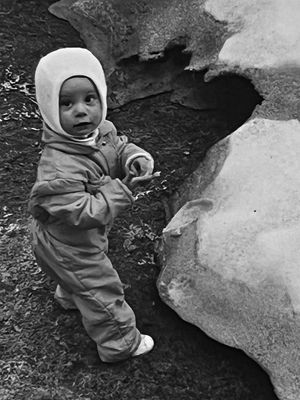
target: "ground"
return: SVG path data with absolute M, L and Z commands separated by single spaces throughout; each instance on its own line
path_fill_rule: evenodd
M 57 19 L 48 13 L 47 8 L 53 0 L 11 1 L 2 0 L 0 6 L 0 46 L 1 50 L 0 113 L 0 178 L 1 182 L 0 201 L 1 264 L 0 299 L 0 399 L 5 400 L 50 400 L 79 399 L 102 400 L 117 399 L 186 400 L 190 399 L 213 400 L 276 400 L 268 376 L 251 360 L 241 352 L 222 345 L 209 338 L 199 329 L 181 320 L 176 313 L 161 302 L 156 287 L 160 264 L 155 252 L 162 230 L 166 224 L 166 204 L 168 197 L 199 163 L 208 148 L 215 142 L 232 131 L 234 125 L 217 111 L 203 112 L 190 110 L 170 103 L 167 94 L 135 102 L 109 113 L 109 119 L 134 142 L 142 146 L 154 155 L 157 169 L 162 176 L 141 191 L 131 212 L 119 217 L 110 236 L 110 256 L 125 286 L 126 298 L 136 313 L 138 326 L 141 331 L 152 335 L 156 343 L 155 349 L 147 356 L 112 365 L 101 363 L 97 355 L 95 345 L 85 334 L 78 312 L 64 312 L 53 300 L 54 284 L 37 268 L 30 250 L 29 217 L 26 206 L 29 191 L 34 181 L 37 163 L 41 149 L 40 138 L 41 123 L 34 100 L 33 75 L 35 67 L 40 57 L 50 51 L 65 46 L 84 46 L 77 33 L 65 22 Z

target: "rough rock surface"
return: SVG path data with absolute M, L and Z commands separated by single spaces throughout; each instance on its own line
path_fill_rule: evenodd
M 204 188 L 194 188 L 193 194 L 195 199 L 186 203 L 173 218 L 164 231 L 164 268 L 160 276 L 159 287 L 162 298 L 186 320 L 198 326 L 215 339 L 229 345 L 242 349 L 266 369 L 280 398 L 291 400 L 299 399 L 300 387 L 299 367 L 300 363 L 300 270 L 299 266 L 300 254 L 300 177 L 298 172 L 300 168 L 300 123 L 294 119 L 288 122 L 254 119 L 240 128 L 219 146 L 219 151 L 212 149 L 206 161 L 206 172 L 201 174 L 204 180 L 208 172 L 211 183 Z
M 68 20 L 80 33 L 87 46 L 103 61 L 111 89 L 109 106 L 117 106 L 135 98 L 175 89 L 174 98 L 183 103 L 198 107 L 213 107 L 222 100 L 215 100 L 214 92 L 204 96 L 204 83 L 228 73 L 238 74 L 249 79 L 265 101 L 253 111 L 253 118 L 226 139 L 214 146 L 202 163 L 173 199 L 174 217 L 164 231 L 162 252 L 163 268 L 158 283 L 159 294 L 182 318 L 196 325 L 220 342 L 242 349 L 266 369 L 281 400 L 299 400 L 300 386 L 300 255 L 299 247 L 300 231 L 300 180 L 299 176 L 300 158 L 300 105 L 300 31 L 299 27 L 300 5 L 299 0 L 231 0 L 140 0 L 62 0 L 51 7 L 53 13 Z M 185 78 L 189 72 L 193 78 L 194 71 L 202 71 L 204 76 L 194 85 Z
M 184 67 L 189 71 L 197 71 L 209 68 L 205 79 L 211 79 L 217 75 L 227 72 L 232 72 L 246 77 L 252 81 L 256 89 L 266 100 L 257 110 L 257 115 L 275 119 L 298 118 L 300 111 L 299 104 L 294 100 L 300 96 L 300 84 L 297 71 L 299 56 L 300 33 L 298 28 L 299 6 L 298 0 L 272 0 L 256 1 L 198 0 L 185 1 L 177 0 L 127 0 L 62 0 L 50 6 L 50 11 L 57 16 L 68 20 L 80 33 L 88 48 L 103 62 L 110 86 L 109 106 L 115 107 L 131 100 L 172 89 L 172 82 L 176 82 L 179 73 Z M 183 52 L 183 59 L 178 64 L 178 57 L 170 61 L 166 50 L 178 45 Z M 152 63 L 137 63 L 137 60 L 152 60 Z M 154 61 L 159 60 L 161 68 Z
M 178 76 L 191 61 L 198 64 L 197 70 L 202 70 L 210 64 L 212 59 L 216 59 L 218 49 L 220 49 L 223 41 L 222 36 L 225 31 L 222 23 L 217 23 L 209 15 L 205 13 L 202 5 L 203 1 L 195 0 L 189 2 L 160 0 L 130 0 L 126 1 L 120 0 L 63 0 L 50 6 L 50 11 L 55 15 L 61 18 L 67 19 L 79 33 L 89 49 L 102 61 L 109 85 L 109 107 L 117 107 L 131 100 L 171 90 Z M 173 51 L 177 45 L 178 49 Z M 198 107 L 202 109 L 201 103 Z

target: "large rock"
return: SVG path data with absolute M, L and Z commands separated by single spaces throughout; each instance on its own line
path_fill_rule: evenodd
M 299 102 L 295 101 L 300 96 L 300 85 L 297 70 L 300 55 L 299 8 L 299 0 L 250 0 L 192 0 L 188 1 L 176 0 L 90 0 L 62 0 L 50 6 L 50 11 L 56 16 L 67 19 L 80 34 L 88 48 L 102 61 L 109 83 L 109 107 L 116 107 L 136 98 L 140 98 L 172 89 L 178 80 L 178 75 L 184 68 L 188 71 L 199 71 L 208 69 L 204 79 L 208 80 L 226 72 L 232 72 L 248 78 L 254 83 L 256 89 L 266 99 L 257 110 L 257 115 L 272 118 L 298 118 L 300 111 Z M 181 59 L 170 50 L 175 47 L 183 51 Z M 177 92 L 186 89 L 177 85 Z M 193 107 L 204 107 L 201 102 Z M 191 99 L 187 99 L 187 104 L 191 104 Z M 191 72 L 190 79 L 195 78 Z M 144 61 L 152 60 L 150 64 Z
M 230 140 L 225 139 L 218 151 L 212 150 L 204 167 L 199 167 L 198 174 L 212 182 L 205 187 L 198 187 L 199 193 L 194 193 L 195 200 L 188 201 L 174 217 L 163 232 L 163 257 L 164 267 L 161 273 L 158 286 L 162 299 L 184 319 L 196 325 L 218 341 L 242 349 L 262 366 L 269 374 L 279 397 L 286 400 L 299 400 L 300 388 L 300 203 L 300 125 L 298 121 L 281 122 L 262 119 L 253 119 L 231 135 Z
M 299 118 L 300 112 L 299 102 L 300 92 L 299 70 L 300 58 L 300 31 L 299 27 L 300 5 L 299 0 L 263 0 L 230 0 L 206 0 L 205 5 L 205 10 L 218 21 L 225 23 L 230 34 L 219 53 L 218 58 L 207 75 L 208 78 L 225 71 L 231 71 L 249 77 L 258 91 L 266 99 L 259 110 L 259 115 L 275 119 Z
M 189 66 L 190 60 L 198 60 L 198 70 L 202 70 L 209 65 L 222 45 L 223 24 L 217 23 L 205 12 L 202 5 L 203 1 L 194 1 L 184 2 L 180 0 L 142 0 L 138 2 L 134 0 L 62 0 L 50 6 L 49 11 L 58 17 L 67 19 L 80 34 L 86 45 L 102 62 L 107 76 L 109 93 L 108 100 L 109 107 L 114 108 L 136 99 L 172 90 L 176 91 L 174 98 L 184 104 L 186 97 L 186 89 L 179 82 L 178 78 L 185 68 Z M 186 100 L 187 104 L 200 109 L 218 106 L 212 96 L 195 103 L 192 94 Z M 190 74 L 189 84 L 193 87 L 194 76 Z M 203 74 L 199 74 L 200 84 L 204 85 Z M 184 94 L 180 94 L 181 89 L 185 89 Z
M 244 69 L 249 67 L 262 69 L 267 67 L 271 68 L 298 65 L 300 61 L 300 32 L 298 23 L 300 18 L 300 8 L 298 0 L 290 0 L 287 2 L 283 0 L 269 0 L 265 1 L 257 0 L 248 1 L 234 0 L 207 0 L 205 4 L 205 10 L 215 18 L 220 21 L 226 21 L 235 33 L 227 39 L 219 54 L 219 58 L 218 63 L 225 63 L 232 66 L 238 66 Z
M 215 339 L 229 345 L 242 349 L 268 371 L 276 392 L 281 400 L 300 400 L 300 222 L 300 208 L 299 147 L 300 129 L 299 125 L 300 103 L 299 75 L 300 71 L 300 30 L 297 22 L 300 10 L 300 2 L 268 1 L 234 1 L 210 0 L 205 3 L 206 11 L 222 22 L 227 22 L 230 35 L 207 74 L 207 78 L 229 71 L 239 73 L 250 78 L 259 92 L 264 96 L 264 103 L 254 111 L 257 117 L 270 118 L 251 120 L 228 138 L 213 147 L 202 164 L 179 190 L 173 201 L 174 217 L 163 233 L 163 269 L 158 282 L 158 288 L 162 298 L 186 320 L 198 326 Z

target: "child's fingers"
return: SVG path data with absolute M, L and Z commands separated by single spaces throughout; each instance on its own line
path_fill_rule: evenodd
M 152 169 L 149 164 L 142 164 L 141 163 L 140 168 L 139 176 L 145 176 L 149 174 L 152 174 Z
M 135 172 L 136 176 L 144 176 L 152 173 L 153 169 L 153 165 L 150 161 L 145 158 L 141 157 L 139 157 L 132 163 L 131 168 Z
M 132 183 L 134 184 L 138 184 L 140 182 L 147 182 L 161 175 L 159 171 L 152 174 L 148 173 L 148 174 L 140 176 L 139 176 L 132 178 Z
M 161 175 L 161 171 L 157 171 L 153 173 L 152 176 L 154 178 L 159 177 Z
M 133 172 L 131 171 L 129 171 L 129 172 L 122 181 L 123 183 L 127 185 L 130 181 L 131 182 L 133 177 L 135 176 Z
M 131 166 L 130 174 L 131 172 L 133 176 L 139 176 L 140 172 L 139 174 L 138 168 L 135 166 L 134 162 Z

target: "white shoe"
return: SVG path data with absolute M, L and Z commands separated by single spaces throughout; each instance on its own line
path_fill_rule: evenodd
M 58 284 L 54 295 L 55 300 L 61 305 L 62 309 L 63 308 L 66 310 L 76 310 L 77 308 L 75 304 L 72 299 L 71 295 L 67 292 L 59 285 Z
M 154 342 L 151 336 L 147 335 L 141 334 L 141 341 L 139 346 L 136 350 L 132 355 L 132 357 L 135 357 L 146 354 L 152 350 L 154 346 Z

